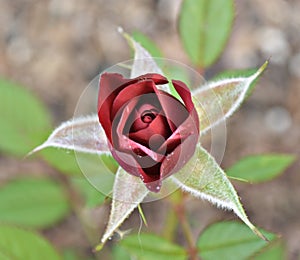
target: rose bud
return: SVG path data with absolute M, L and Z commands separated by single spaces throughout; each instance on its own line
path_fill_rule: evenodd
M 168 84 L 168 80 L 164 77 L 158 74 L 146 74 L 133 79 L 125 79 L 122 75 L 115 73 L 102 73 L 100 80 L 100 85 L 98 101 L 98 117 L 108 139 L 108 145 L 113 156 L 124 170 L 133 175 L 140 177 L 150 191 L 157 192 L 160 190 L 163 179 L 180 170 L 194 154 L 199 136 L 199 121 L 198 116 L 193 104 L 190 91 L 186 85 L 182 82 L 177 80 L 172 80 L 172 84 L 182 100 L 180 100 L 156 87 L 160 85 Z

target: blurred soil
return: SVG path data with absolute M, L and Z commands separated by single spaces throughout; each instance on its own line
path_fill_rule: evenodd
M 53 126 L 72 117 L 77 101 L 87 84 L 102 70 L 130 57 L 129 47 L 116 30 L 120 25 L 129 33 L 138 30 L 152 38 L 162 50 L 166 58 L 174 59 L 189 64 L 188 58 L 184 53 L 176 29 L 177 14 L 181 0 L 133 0 L 129 1 L 113 0 L 75 0 L 0 0 L 0 76 L 8 78 L 25 86 L 33 92 L 47 105 L 54 119 Z M 245 155 L 265 153 L 287 153 L 300 155 L 300 1 L 296 0 L 255 0 L 251 1 L 236 1 L 236 17 L 232 35 L 220 60 L 205 75 L 207 80 L 215 74 L 224 70 L 252 68 L 260 65 L 271 56 L 271 64 L 259 82 L 255 91 L 240 110 L 227 122 L 227 144 L 222 166 L 227 167 Z M 281 176 L 271 182 L 255 185 L 235 184 L 251 220 L 257 225 L 280 234 L 287 241 L 288 259 L 300 259 L 300 178 L 299 171 L 300 161 L 298 161 Z M 58 247 L 85 247 L 87 246 L 76 219 L 71 218 L 45 233 Z M 196 236 L 206 225 L 222 218 L 231 219 L 236 218 L 230 213 L 225 213 L 204 202 L 191 199 L 188 205 Z M 20 161 L 1 155 L 0 160 L 0 181 L 21 174 L 45 171 L 44 167 L 35 161 Z M 164 202 L 147 203 L 144 208 L 151 228 L 158 231 L 163 224 L 160 208 L 164 208 Z M 140 221 L 136 214 L 129 221 L 128 226 L 133 226 Z

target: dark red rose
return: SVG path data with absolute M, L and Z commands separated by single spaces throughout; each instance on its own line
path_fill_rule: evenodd
M 199 136 L 199 121 L 198 116 L 191 98 L 191 94 L 188 88 L 183 82 L 176 80 L 172 80 L 172 84 L 181 98 L 180 100 L 156 87 L 160 85 L 168 84 L 168 80 L 164 77 L 158 74 L 146 74 L 133 79 L 125 79 L 122 75 L 115 73 L 105 73 L 101 75 L 98 102 L 98 114 L 99 120 L 106 133 L 109 147 L 113 156 L 118 162 L 128 173 L 140 177 L 150 191 L 157 192 L 160 190 L 162 180 L 168 176 L 178 171 L 184 166 L 194 153 Z

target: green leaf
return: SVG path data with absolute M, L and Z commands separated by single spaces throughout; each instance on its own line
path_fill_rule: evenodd
M 12 256 L 7 256 L 9 255 L 5 253 L 0 251 L 0 259 L 3 260 L 11 260 L 12 258 Z
M 256 81 L 266 68 L 268 64 L 267 60 L 255 73 L 248 77 L 241 77 L 224 79 L 210 82 L 191 92 L 193 97 L 195 106 L 199 116 L 200 121 L 201 135 L 206 134 L 210 129 L 224 121 L 230 117 L 233 113 L 237 111 L 239 107 L 244 101 L 249 93 L 249 89 L 251 89 L 252 84 Z
M 262 155 L 249 156 L 240 160 L 226 171 L 228 176 L 231 177 L 244 179 L 254 183 L 262 182 L 270 180 L 274 178 L 285 171 L 287 167 L 288 167 L 296 160 L 295 156 L 280 154 L 264 154 Z
M 96 258 L 91 254 L 90 250 L 82 250 L 82 248 L 78 247 L 76 249 L 74 248 L 64 248 L 64 252 L 63 250 L 62 255 L 63 260 L 95 260 L 98 258 Z
M 113 258 L 115 260 L 132 260 L 132 259 L 127 251 L 122 247 L 118 244 L 114 245 L 112 252 Z
M 80 257 L 78 256 L 76 251 L 72 249 L 65 249 L 62 254 L 63 256 L 63 260 L 80 260 Z
M 286 259 L 285 254 L 285 249 L 281 241 L 278 241 L 268 246 L 262 250 L 263 251 L 257 254 L 259 255 L 254 256 L 253 259 L 258 260 L 271 260 L 269 259 L 275 260 L 279 260 Z
M 106 241 L 117 229 L 132 212 L 143 200 L 149 192 L 148 190 L 140 178 L 127 173 L 123 168 L 119 167 L 115 180 L 113 190 L 113 198 L 112 202 L 110 215 L 107 227 L 105 232 L 101 240 L 101 244 L 95 248 L 101 247 Z
M 0 109 L 0 150 L 7 153 L 17 156 L 24 156 L 35 146 L 44 140 L 50 129 L 50 116 L 41 102 L 24 88 L 6 80 L 0 78 L 0 94 L 1 98 Z
M 269 246 L 267 242 L 262 240 L 256 236 L 244 225 L 240 223 L 236 222 L 221 222 L 212 225 L 205 229 L 199 238 L 197 245 L 201 259 L 208 260 L 210 259 L 239 260 L 247 259 L 251 256 L 259 251 L 264 247 Z M 277 237 L 273 234 L 263 231 L 270 241 L 274 240 Z
M 196 164 L 192 163 L 187 164 L 177 173 L 170 177 L 180 187 L 185 191 L 189 192 L 196 197 L 205 199 L 222 208 L 233 210 L 236 215 L 240 217 L 250 229 L 263 239 L 266 239 L 249 220 L 239 200 L 237 193 L 224 172 L 219 166 L 214 159 L 205 149 L 198 145 L 192 160 L 196 160 Z
M 0 252 L 8 257 L 8 259 L 19 260 L 29 259 L 32 260 L 41 260 L 39 259 L 48 260 L 60 260 L 61 258 L 51 244 L 41 236 L 33 232 L 21 229 L 16 227 L 0 224 Z M 2 257 L 0 253 L 0 255 L 1 259 L 6 259 Z
M 127 251 L 138 259 L 145 260 L 163 260 L 167 259 L 178 260 L 182 260 L 187 259 L 187 255 L 184 249 L 180 246 L 172 243 L 154 234 L 149 234 L 144 233 L 140 234 L 136 234 L 128 236 L 120 242 L 120 246 L 124 247 Z
M 181 8 L 179 20 L 179 33 L 184 47 L 192 62 L 197 65 L 206 68 L 213 64 L 222 52 L 229 36 L 231 31 L 234 14 L 234 4 L 233 0 L 184 0 Z
M 149 52 L 152 57 L 162 57 L 162 54 L 160 50 L 152 40 L 148 37 L 140 32 L 136 31 L 132 33 L 132 38 L 142 46 Z
M 15 180 L 1 186 L 0 189 L 0 221 L 35 228 L 45 228 L 51 226 L 60 220 L 61 220 L 69 213 L 70 209 L 68 201 L 63 189 L 56 183 L 50 180 L 42 179 L 25 178 Z

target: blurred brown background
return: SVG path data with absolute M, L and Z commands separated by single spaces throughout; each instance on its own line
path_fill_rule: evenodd
M 132 0 L 128 1 L 112 0 L 0 0 L 0 76 L 21 83 L 33 92 L 47 105 L 53 116 L 55 125 L 72 117 L 79 96 L 90 81 L 102 70 L 120 61 L 127 60 L 131 54 L 125 41 L 117 32 L 117 26 L 121 26 L 129 33 L 136 30 L 143 32 L 153 39 L 162 50 L 165 57 L 190 64 L 180 42 L 176 28 L 176 22 L 181 0 Z M 300 156 L 300 111 L 299 107 L 300 95 L 300 0 L 253 0 L 251 1 L 236 1 L 236 17 L 232 34 L 225 51 L 218 63 L 207 72 L 206 79 L 222 70 L 250 68 L 260 66 L 267 58 L 271 57 L 271 64 L 259 83 L 254 93 L 241 109 L 228 123 L 228 140 L 223 166 L 227 167 L 243 156 L 262 153 L 289 153 Z M 247 185 L 235 183 L 247 212 L 254 223 L 268 230 L 281 234 L 286 240 L 290 259 L 299 259 L 300 253 L 300 180 L 298 160 L 284 175 L 270 182 L 256 185 Z M 207 224 L 225 217 L 229 219 L 234 218 L 232 214 L 226 214 L 205 202 L 191 200 L 188 206 L 195 226 L 195 236 Z M 61 243 L 76 245 L 84 244 L 81 231 L 76 229 L 76 220 L 70 219 L 55 230 L 45 231 L 46 235 L 59 247 Z M 20 172 L 38 172 L 38 163 L 17 160 L 0 156 L 0 180 L 16 175 Z M 155 210 L 159 202 L 145 205 L 146 213 L 151 228 L 158 230 L 161 224 L 159 212 Z

